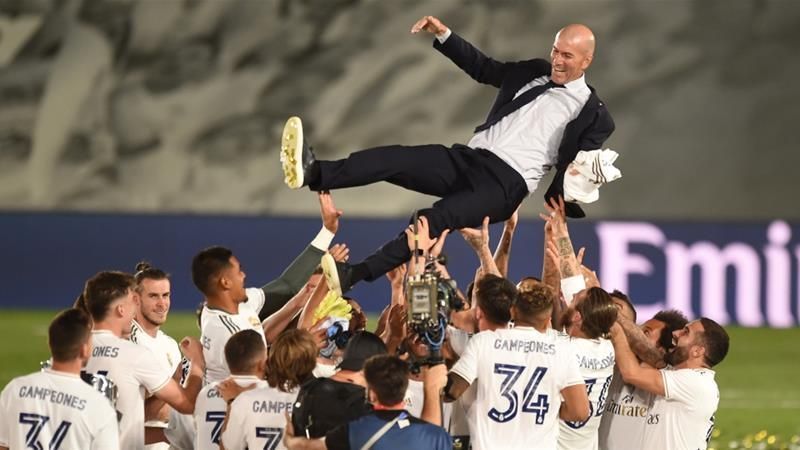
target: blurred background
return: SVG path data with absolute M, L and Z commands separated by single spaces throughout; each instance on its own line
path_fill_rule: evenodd
M 721 367 L 724 406 L 741 442 L 767 443 L 775 425 L 787 441 L 800 431 L 800 391 L 788 379 L 799 366 L 797 346 L 777 347 L 800 336 L 800 207 L 796 206 L 800 153 L 791 131 L 800 115 L 799 62 L 800 2 L 791 0 L 535 0 L 524 1 L 308 0 L 0 0 L 0 260 L 3 333 L 29 318 L 37 337 L 34 354 L 42 353 L 41 333 L 53 311 L 70 304 L 90 275 L 104 269 L 130 270 L 143 258 L 173 274 L 173 310 L 192 310 L 202 298 L 188 280 L 191 256 L 208 245 L 229 245 L 245 265 L 250 285 L 262 285 L 276 276 L 319 230 L 317 197 L 307 190 L 291 191 L 284 186 L 278 160 L 280 132 L 288 115 L 299 115 L 320 159 L 342 158 L 354 150 L 386 144 L 466 143 L 492 103 L 495 89 L 477 84 L 431 47 L 431 37 L 408 34 L 410 26 L 423 15 L 434 15 L 497 60 L 547 57 L 556 31 L 566 23 L 581 22 L 593 28 L 599 44 L 587 80 L 609 107 L 618 129 L 605 144 L 618 152 L 623 178 L 603 188 L 600 201 L 587 207 L 588 218 L 571 225 L 576 247 L 587 246 L 587 263 L 597 270 L 604 287 L 630 293 L 644 318 L 662 308 L 679 308 L 693 318 L 702 314 L 733 326 L 783 328 L 778 330 L 731 328 L 742 337 L 732 343 L 742 366 Z M 345 212 L 338 240 L 349 244 L 354 259 L 362 259 L 403 227 L 412 211 L 435 200 L 385 184 L 334 192 L 336 205 Z M 541 191 L 524 202 L 511 260 L 511 278 L 541 273 Z M 446 244 L 453 273 L 463 287 L 478 262 L 456 234 Z M 388 283 L 360 284 L 353 295 L 374 314 L 388 302 Z M 786 379 L 786 385 L 753 388 L 748 383 L 761 378 L 759 364 L 776 364 L 768 379 Z M 753 407 L 774 413 L 757 426 Z M 495 243 L 501 228 L 491 228 Z

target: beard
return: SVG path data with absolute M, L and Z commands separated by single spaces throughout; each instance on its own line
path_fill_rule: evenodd
M 665 356 L 665 361 L 670 365 L 674 367 L 688 360 L 689 356 L 689 347 L 684 347 L 676 346 L 669 352 Z

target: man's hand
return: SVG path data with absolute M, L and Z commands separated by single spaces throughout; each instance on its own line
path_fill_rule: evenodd
M 344 244 L 335 244 L 329 248 L 328 253 L 333 257 L 336 262 L 346 262 L 349 258 L 349 248 Z
M 203 354 L 203 349 L 202 345 L 198 339 L 193 337 L 185 337 L 181 340 L 180 347 L 183 354 L 191 363 L 191 369 L 198 371 L 203 372 L 205 368 L 205 362 Z
M 406 335 L 407 311 L 406 305 L 400 304 L 392 306 L 389 312 L 388 323 L 389 332 L 392 339 L 402 340 Z
M 561 237 L 569 235 L 566 222 L 565 207 L 563 197 L 559 196 L 558 200 L 551 198 L 544 205 L 549 214 L 540 213 L 540 217 L 547 222 L 554 237 Z
M 217 389 L 221 396 L 226 402 L 230 402 L 234 400 L 237 396 L 243 392 L 254 389 L 257 385 L 254 383 L 247 386 L 239 386 L 232 378 L 228 378 L 217 385 Z
M 343 213 L 341 210 L 337 210 L 334 204 L 332 196 L 329 191 L 318 192 L 320 211 L 324 227 L 331 232 L 335 234 L 338 230 L 339 222 L 339 217 L 341 217 Z
M 401 264 L 385 274 L 390 282 L 392 287 L 402 287 L 405 280 L 407 269 L 405 264 Z
M 446 385 L 447 381 L 447 375 L 448 373 L 446 365 L 442 364 L 428 367 L 423 369 L 423 384 L 425 388 L 430 390 L 428 391 L 438 393 L 442 391 Z
M 441 22 L 438 18 L 431 16 L 424 16 L 415 23 L 410 30 L 412 34 L 415 34 L 422 30 L 423 30 L 435 35 L 440 35 L 444 33 L 448 30 L 448 27 Z
M 459 230 L 459 231 L 467 243 L 477 252 L 484 248 L 488 248 L 489 242 L 489 218 L 488 216 L 484 218 L 481 229 L 464 228 Z
M 410 250 L 413 251 L 415 247 L 415 241 L 417 241 L 417 248 L 426 252 L 430 250 L 433 245 L 438 241 L 438 238 L 431 238 L 430 235 L 428 223 L 428 219 L 424 216 L 419 216 L 417 224 L 417 233 L 414 235 L 413 224 L 408 227 L 405 231 L 407 238 L 407 243 Z

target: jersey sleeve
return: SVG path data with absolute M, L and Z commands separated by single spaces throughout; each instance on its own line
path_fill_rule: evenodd
M 10 447 L 10 425 L 11 421 L 8 417 L 10 412 L 10 397 L 13 387 L 11 382 L 2 392 L 0 395 L 0 413 L 3 417 L 0 421 L 0 446 L 6 447 Z
M 561 382 L 558 387 L 559 391 L 567 387 L 584 383 L 584 380 L 580 372 L 576 350 L 571 342 L 567 340 L 562 340 L 560 343 L 560 351 L 563 352 L 563 357 L 559 357 L 559 361 L 561 362 L 561 376 L 557 379 Z
M 264 304 L 266 299 L 264 291 L 260 288 L 251 287 L 245 290 L 247 296 L 247 300 L 245 303 L 249 309 L 255 312 L 256 316 L 260 312 Z
M 240 395 L 231 405 L 227 420 L 227 425 L 221 436 L 221 441 L 226 450 L 244 450 L 247 446 L 246 438 L 248 430 L 245 425 L 246 413 L 245 407 L 247 407 L 246 400 Z
M 693 370 L 675 370 L 661 369 L 661 373 L 664 385 L 666 399 L 678 401 L 682 403 L 691 404 L 705 397 L 704 392 L 705 383 L 700 382 L 701 374 Z
M 447 334 L 450 341 L 450 345 L 453 350 L 457 355 L 461 356 L 464 352 L 467 344 L 470 338 L 470 334 L 465 331 L 452 326 L 453 325 L 448 325 L 447 330 Z
M 463 353 L 458 361 L 451 370 L 451 372 L 461 377 L 470 384 L 472 384 L 478 376 L 480 343 L 484 341 L 483 337 L 479 334 L 470 339 L 466 346 Z
M 172 374 L 166 363 L 162 358 L 158 358 L 151 350 L 142 346 L 137 346 L 139 353 L 136 363 L 133 367 L 135 379 L 150 393 L 154 393 L 165 387 L 172 378 Z
M 109 404 L 105 404 L 107 412 L 91 420 L 97 420 L 101 422 L 95 433 L 95 437 L 90 448 L 92 450 L 97 450 L 114 449 L 119 448 L 119 435 L 118 424 L 116 420 L 116 414 Z

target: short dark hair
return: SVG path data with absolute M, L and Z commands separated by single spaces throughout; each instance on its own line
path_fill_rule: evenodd
M 607 335 L 617 318 L 618 310 L 610 296 L 606 291 L 598 287 L 593 287 L 587 290 L 585 298 L 576 306 L 576 310 L 581 313 L 582 319 L 581 330 L 591 339 L 595 339 Z
M 75 308 L 71 308 L 63 311 L 56 316 L 50 323 L 48 331 L 48 342 L 53 361 L 62 362 L 66 362 L 74 360 L 80 356 L 81 346 L 85 344 L 89 338 L 92 328 L 92 322 L 91 318 L 87 312 L 83 310 Z
M 379 402 L 383 405 L 389 406 L 398 404 L 403 402 L 408 385 L 409 365 L 397 357 L 392 355 L 377 355 L 368 359 L 364 366 L 364 375 L 369 389 L 375 392 Z
M 682 329 L 687 325 L 688 321 L 685 315 L 681 312 L 675 309 L 663 310 L 654 315 L 652 319 L 657 320 L 665 324 L 659 336 L 658 343 L 664 350 L 670 350 L 673 346 L 673 332 Z
M 128 294 L 128 292 L 135 289 L 136 284 L 133 276 L 127 273 L 116 271 L 104 271 L 98 273 L 88 280 L 85 284 L 83 295 L 85 305 L 93 320 L 96 322 L 102 321 L 107 316 L 111 303 L 120 298 Z
M 636 323 L 637 317 L 637 313 L 635 308 L 632 302 L 628 296 L 619 290 L 615 290 L 610 293 L 611 298 L 617 298 L 621 300 L 631 309 L 633 316 L 633 322 Z
M 316 341 L 311 333 L 306 330 L 294 328 L 286 330 L 279 335 L 269 349 L 269 357 L 267 361 L 267 370 L 266 377 L 271 387 L 275 387 L 284 392 L 289 392 L 302 384 L 311 377 L 316 365 L 316 360 L 319 353 Z
M 476 284 L 476 303 L 490 322 L 498 324 L 505 324 L 509 322 L 511 318 L 511 306 L 516 302 L 518 293 L 516 287 L 508 280 L 498 276 L 487 274 L 482 277 Z
M 705 348 L 705 362 L 710 367 L 714 367 L 724 360 L 728 352 L 730 339 L 728 334 L 723 327 L 713 320 L 705 317 L 699 319 L 704 329 L 702 336 L 703 344 Z
M 549 287 L 541 283 L 529 290 L 525 290 L 518 293 L 517 300 L 514 306 L 517 312 L 522 315 L 522 318 L 530 321 L 535 320 L 537 316 L 545 313 L 549 316 L 551 313 L 553 305 L 556 300 L 554 291 Z
M 141 261 L 135 267 L 134 278 L 137 285 L 137 291 L 140 287 L 142 281 L 146 279 L 159 280 L 169 279 L 170 275 L 162 270 L 152 266 L 149 262 Z
M 262 336 L 254 330 L 247 329 L 234 333 L 225 344 L 224 349 L 225 359 L 229 369 L 232 374 L 242 374 L 251 371 L 257 364 L 265 358 L 266 345 Z
M 210 281 L 213 276 L 218 275 L 221 271 L 230 266 L 230 259 L 233 255 L 232 250 L 219 246 L 213 246 L 203 250 L 194 256 L 192 263 L 192 280 L 197 289 L 207 296 L 211 293 Z

